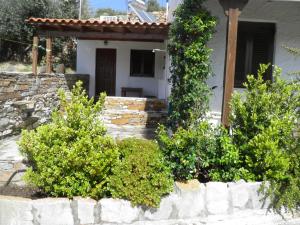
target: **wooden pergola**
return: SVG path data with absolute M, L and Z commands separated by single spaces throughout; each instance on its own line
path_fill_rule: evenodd
M 120 22 L 108 22 L 96 20 L 55 19 L 43 18 L 31 18 L 26 21 L 37 28 L 37 33 L 33 39 L 33 52 L 32 56 L 33 62 L 33 73 L 37 74 L 38 47 L 39 37 L 46 37 L 46 72 L 51 73 L 52 64 L 51 60 L 52 56 L 52 39 L 55 37 L 74 37 L 79 39 L 94 40 L 112 40 L 135 41 L 158 42 L 162 42 L 167 39 L 169 24 L 167 23 L 135 23 L 118 21 Z M 223 7 L 225 14 L 228 18 L 227 37 L 227 42 L 226 51 L 223 95 L 222 114 L 222 125 L 229 126 L 230 102 L 234 87 L 234 80 L 236 60 L 237 39 L 238 25 L 238 19 L 243 9 L 247 4 L 249 0 L 219 0 L 219 2 Z
M 37 74 L 38 51 L 39 37 L 46 37 L 46 73 L 52 73 L 52 42 L 55 37 L 72 37 L 83 40 L 108 40 L 131 41 L 156 42 L 162 42 L 166 40 L 168 36 L 168 30 L 169 24 L 165 23 L 144 23 L 125 21 L 113 21 L 109 22 L 97 20 L 88 20 L 66 19 L 35 18 L 29 18 L 26 22 L 36 27 L 37 31 L 33 38 L 32 63 L 32 68 L 33 74 Z

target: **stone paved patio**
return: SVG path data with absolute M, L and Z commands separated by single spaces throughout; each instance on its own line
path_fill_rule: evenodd
M 26 168 L 24 164 L 22 162 L 24 158 L 23 157 L 20 153 L 18 149 L 17 141 L 19 140 L 20 136 L 15 136 L 0 140 L 0 186 L 3 186 L 15 171 L 17 170 Z M 20 173 L 16 175 L 12 181 L 12 184 L 18 185 L 22 185 L 24 184 L 21 178 L 22 177 L 22 173 Z

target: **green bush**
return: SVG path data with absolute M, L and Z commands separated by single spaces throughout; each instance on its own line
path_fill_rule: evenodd
M 239 153 L 237 148 L 232 143 L 231 139 L 226 130 L 221 127 L 214 127 L 207 122 L 201 122 L 198 126 L 187 129 L 179 128 L 173 135 L 169 135 L 165 127 L 164 126 L 160 126 L 157 132 L 157 140 L 167 162 L 173 173 L 176 180 L 200 179 L 202 181 L 207 181 L 211 180 L 220 181 L 226 181 L 239 180 L 241 172 L 239 169 Z
M 156 143 L 152 141 L 130 138 L 131 139 L 126 139 L 118 143 L 121 161 L 113 170 L 114 174 L 111 179 L 110 188 L 113 198 L 124 198 L 130 200 L 135 205 L 144 205 L 152 207 L 158 207 L 162 196 L 172 191 L 173 185 L 173 180 L 169 169 L 165 164 L 163 157 Z
M 203 170 L 202 174 L 207 174 L 208 180 L 215 181 L 229 182 L 234 181 L 240 180 L 244 174 L 244 170 L 240 166 L 240 153 L 238 148 L 233 144 L 232 139 L 227 130 L 223 126 L 219 126 L 215 128 L 210 128 L 206 131 L 202 131 L 202 135 L 204 140 L 208 134 L 212 140 L 211 145 L 203 145 L 200 154 L 200 170 Z
M 160 126 L 157 131 L 157 140 L 159 144 L 168 165 L 172 170 L 172 172 L 176 180 L 188 180 L 197 177 L 197 160 L 198 138 L 194 130 L 189 129 L 178 128 L 176 132 L 170 137 L 167 130 L 164 126 Z
M 280 79 L 280 69 L 275 69 L 273 81 L 264 81 L 263 77 L 268 66 L 263 64 L 258 72 L 257 79 L 254 75 L 248 76 L 248 80 L 245 84 L 246 89 L 244 94 L 235 93 L 231 103 L 232 112 L 231 119 L 231 124 L 233 135 L 233 143 L 239 148 L 243 163 L 243 166 L 248 172 L 247 180 L 262 180 L 268 178 L 280 178 L 282 173 L 288 169 L 289 165 L 288 161 L 290 152 L 293 148 L 295 141 L 294 131 L 297 127 L 297 111 L 300 105 L 299 84 L 290 82 Z
M 85 92 L 81 87 L 81 82 L 78 82 L 72 91 L 71 95 L 67 97 L 63 91 L 59 91 L 60 103 L 60 109 L 52 113 L 52 120 L 49 124 L 43 125 L 32 131 L 23 131 L 21 140 L 19 144 L 23 155 L 27 157 L 31 167 L 26 173 L 26 181 L 40 188 L 47 193 L 53 196 L 65 196 L 69 197 L 78 196 L 90 196 L 95 198 L 99 198 L 110 194 L 107 187 L 112 173 L 112 169 L 118 161 L 119 155 L 115 143 L 110 137 L 106 136 L 106 130 L 97 118 L 103 106 L 105 96 L 103 93 L 96 104 L 93 99 L 89 100 Z
M 245 84 L 246 91 L 242 94 L 234 94 L 231 104 L 232 110 L 231 121 L 234 145 L 239 149 L 241 163 L 241 167 L 244 171 L 243 178 L 247 180 L 266 181 L 270 182 L 270 186 L 265 186 L 264 193 L 271 198 L 272 202 L 271 207 L 278 211 L 283 206 L 289 209 L 296 208 L 300 203 L 300 180 L 299 173 L 300 169 L 299 162 L 300 151 L 299 144 L 299 135 L 297 138 L 296 131 L 300 129 L 297 120 L 299 121 L 300 93 L 300 86 L 298 82 L 282 80 L 280 77 L 281 71 L 276 67 L 273 76 L 273 81 L 264 81 L 263 76 L 268 68 L 268 65 L 262 65 L 256 78 L 254 75 L 248 76 L 248 80 Z

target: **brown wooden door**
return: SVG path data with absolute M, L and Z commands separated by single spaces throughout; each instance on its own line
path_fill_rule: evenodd
M 116 76 L 116 49 L 97 49 L 96 52 L 96 86 L 95 88 L 96 92 L 95 93 L 98 97 L 101 92 L 105 92 L 109 96 L 115 96 Z

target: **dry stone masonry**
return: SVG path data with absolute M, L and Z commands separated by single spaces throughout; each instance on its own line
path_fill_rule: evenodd
M 84 75 L 72 74 L 68 75 L 60 74 L 41 74 L 37 76 L 29 73 L 10 73 L 0 72 L 0 139 L 13 134 L 19 133 L 22 128 L 32 128 L 37 126 L 42 123 L 46 122 L 48 120 L 52 110 L 58 104 L 57 97 L 57 92 L 60 87 L 66 90 L 70 90 L 77 80 L 83 80 L 84 87 L 88 87 L 89 77 L 88 75 Z
M 105 125 L 108 129 L 108 133 L 114 137 L 120 139 L 128 137 L 148 138 L 152 138 L 159 123 L 165 123 L 167 116 L 167 104 L 165 100 L 144 98 L 122 97 L 106 97 L 105 105 L 105 109 L 102 116 Z
M 286 220 L 283 220 L 281 216 L 271 213 L 267 213 L 266 209 L 260 201 L 261 196 L 257 193 L 260 183 L 248 183 L 241 181 L 234 183 L 225 183 L 213 182 L 205 184 L 201 184 L 197 181 L 192 181 L 186 184 L 176 183 L 173 193 L 163 198 L 158 209 L 148 208 L 138 206 L 133 207 L 129 201 L 116 199 L 103 199 L 96 201 L 91 199 L 75 198 L 71 200 L 64 198 L 48 198 L 36 200 L 4 196 L 0 196 L 0 224 L 7 225 L 124 225 L 128 224 L 137 225 L 200 225 L 204 224 L 221 225 L 300 225 L 300 217 L 295 216 L 294 219 L 291 215 L 285 214 Z

